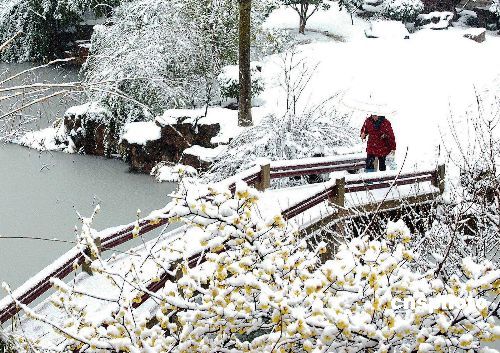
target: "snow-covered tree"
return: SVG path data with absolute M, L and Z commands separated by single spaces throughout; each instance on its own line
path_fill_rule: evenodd
M 462 259 L 461 274 L 445 278 L 434 268 L 424 271 L 414 270 L 414 261 L 419 255 L 408 246 L 412 237 L 407 227 L 401 222 L 388 224 L 387 232 L 375 240 L 364 237 L 341 245 L 337 253 L 322 264 L 319 255 L 329 252 L 323 242 L 311 249 L 296 228 L 270 209 L 263 212 L 259 208 L 259 193 L 243 184 L 238 184 L 235 194 L 222 188 L 186 184 L 176 196 L 175 200 L 164 209 L 164 218 L 185 222 L 193 231 L 183 238 L 186 249 L 200 246 L 205 249 L 205 261 L 193 268 L 169 246 L 162 247 L 161 251 L 143 254 L 157 267 L 145 269 L 145 259 L 131 256 L 128 273 L 122 274 L 108 267 L 108 263 L 98 258 L 89 267 L 101 278 L 107 278 L 120 294 L 116 299 L 104 295 L 97 315 L 83 308 L 89 299 L 100 301 L 98 293 L 88 294 L 58 280 L 53 280 L 58 292 L 51 301 L 67 317 L 61 325 L 35 313 L 23 306 L 29 316 L 54 327 L 54 334 L 61 336 L 54 347 L 44 346 L 44 337 L 37 342 L 27 342 L 20 338 L 27 350 L 33 348 L 43 351 L 72 351 L 101 352 L 110 351 L 151 352 L 357 352 L 434 353 L 497 352 L 484 347 L 485 343 L 500 339 L 500 328 L 494 321 L 499 316 L 500 270 L 487 261 L 476 263 L 469 258 Z M 134 309 L 133 303 L 140 303 L 145 287 L 165 265 L 174 263 L 179 258 L 176 281 L 168 280 L 162 289 L 152 295 L 157 309 Z M 92 247 L 92 237 L 83 235 L 79 239 L 86 239 Z
M 126 3 L 117 8 L 112 19 L 113 25 L 96 27 L 92 40 L 91 54 L 84 68 L 85 81 L 90 85 L 101 82 L 107 82 L 106 88 L 88 90 L 90 100 L 100 101 L 114 112 L 119 127 L 126 121 L 142 120 L 169 108 L 200 106 L 209 103 L 214 96 L 214 83 L 218 74 L 225 65 L 237 63 L 238 46 L 238 5 L 236 0 L 206 0 L 201 2 L 192 0 L 140 0 Z M 252 15 L 252 28 L 258 29 L 263 18 L 260 6 L 254 6 L 255 15 Z
M 358 10 L 361 9 L 364 3 L 364 0 L 339 0 L 339 9 L 341 10 L 345 9 L 351 16 L 351 20 L 352 24 L 354 24 L 352 15 Z
M 299 16 L 299 33 L 304 34 L 308 19 L 316 12 L 321 9 L 328 9 L 329 5 L 326 1 L 322 0 L 280 0 L 283 4 L 289 6 L 295 10 Z
M 238 40 L 239 44 L 238 65 L 239 67 L 239 75 L 238 114 L 238 126 L 249 126 L 253 125 L 251 107 L 252 91 L 250 58 L 251 52 L 251 16 L 252 0 L 239 0 L 239 36 Z
M 394 20 L 406 22 L 410 22 L 414 21 L 419 14 L 423 12 L 424 8 L 424 3 L 420 0 L 384 0 L 382 13 L 389 18 Z
M 71 32 L 76 24 L 80 22 L 86 14 L 92 13 L 98 16 L 106 15 L 118 4 L 120 0 L 47 0 L 43 1 L 35 0 L 9 0 L 0 4 L 0 41 L 5 41 L 19 31 L 23 33 L 8 49 L 2 53 L 2 59 L 8 61 L 44 61 L 55 57 L 61 53 L 64 43 L 63 34 Z
M 500 97 L 494 93 L 477 95 L 477 105 L 465 113 L 457 122 L 451 121 L 450 131 L 453 143 L 445 146 L 450 157 L 449 169 L 457 176 L 448 181 L 446 202 L 441 203 L 431 215 L 436 220 L 420 242 L 420 246 L 427 251 L 427 257 L 419 264 L 425 268 L 431 262 L 441 264 L 441 269 L 448 277 L 458 272 L 464 257 L 474 257 L 477 261 L 488 260 L 498 263 L 500 252 L 500 109 Z M 467 131 L 466 135 L 458 131 Z

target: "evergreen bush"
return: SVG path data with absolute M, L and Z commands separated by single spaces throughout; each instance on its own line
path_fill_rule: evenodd
M 383 5 L 383 14 L 389 18 L 394 20 L 405 22 L 412 22 L 416 19 L 419 14 L 423 12 L 424 8 L 424 3 L 420 0 L 386 0 Z
M 221 73 L 218 75 L 217 79 L 219 86 L 220 91 L 223 98 L 230 98 L 238 100 L 239 96 L 239 70 L 237 65 L 230 65 L 223 68 Z M 256 97 L 263 91 L 264 87 L 263 80 L 261 74 L 261 68 L 260 64 L 254 63 L 251 64 L 252 94 L 252 98 Z

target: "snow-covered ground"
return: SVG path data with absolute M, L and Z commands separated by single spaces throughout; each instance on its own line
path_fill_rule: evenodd
M 421 29 L 411 34 L 408 40 L 399 35 L 400 29 L 390 25 L 378 27 L 399 32 L 394 37 L 388 32 L 384 38 L 367 38 L 364 31 L 370 28 L 370 22 L 354 16 L 354 26 L 348 13 L 339 11 L 337 6 L 332 6 L 329 10 L 320 12 L 310 18 L 305 35 L 296 34 L 298 18 L 292 9 L 282 8 L 273 12 L 265 24 L 267 28 L 288 29 L 294 40 L 300 44 L 294 49 L 296 62 L 303 60 L 307 66 L 314 68 L 314 73 L 299 102 L 299 109 L 310 109 L 331 97 L 340 94 L 341 98 L 337 100 L 339 109 L 352 113 L 353 125 L 360 127 L 374 104 L 382 103 L 386 107 L 387 115 L 394 129 L 398 146 L 396 156 L 398 164 L 406 169 L 432 167 L 444 155 L 443 151 L 455 148 L 450 131 L 456 129 L 462 139 L 468 140 L 464 126 L 466 118 L 475 111 L 476 93 L 500 91 L 500 66 L 497 61 L 500 50 L 500 36 L 488 30 L 485 42 L 479 43 L 463 37 L 471 28 L 451 27 L 446 30 Z M 268 114 L 274 114 L 278 117 L 285 111 L 286 93 L 279 83 L 283 70 L 283 53 L 263 58 L 262 75 L 265 81 L 265 89 L 258 99 L 264 103 L 252 110 L 255 125 Z M 209 110 L 207 121 L 220 122 L 222 126 L 221 134 L 211 142 L 224 144 L 243 130 L 237 126 L 237 111 L 216 108 Z M 299 76 L 303 73 L 298 70 L 295 74 Z
M 387 104 L 394 113 L 386 115 L 393 125 L 398 145 L 397 158 L 402 163 L 407 149 L 406 165 L 411 166 L 415 163 L 435 165 L 439 145 L 450 144 L 449 130 L 453 120 L 460 125 L 468 109 L 474 106 L 477 92 L 488 90 L 499 90 L 500 65 L 498 65 L 498 54 L 500 50 L 500 37 L 493 32 L 487 32 L 485 42 L 478 43 L 463 37 L 467 29 L 458 27 L 440 31 L 432 30 L 420 30 L 410 35 L 410 39 L 369 39 L 363 35 L 369 23 L 356 17 L 354 27 L 350 22 L 350 16 L 345 12 L 339 12 L 335 5 L 330 10 L 316 14 L 309 20 L 307 29 L 325 32 L 334 37 L 342 37 L 344 41 L 317 41 L 299 46 L 300 54 L 312 65 L 317 65 L 314 75 L 306 90 L 304 104 L 312 106 L 341 91 L 344 96 L 343 102 L 348 110 L 352 108 L 354 123 L 360 126 L 367 115 L 363 108 L 351 103 L 367 101 L 370 95 Z M 280 72 L 278 56 L 266 57 L 263 73 L 269 79 L 267 88 L 262 95 L 266 100 L 264 107 L 283 108 L 284 96 L 279 87 L 273 86 L 273 80 Z M 268 27 L 296 28 L 297 20 L 292 9 L 282 9 L 272 14 L 267 23 Z
M 393 125 L 398 146 L 396 158 L 400 166 L 405 159 L 405 168 L 413 168 L 417 163 L 420 169 L 435 165 L 438 155 L 438 151 L 451 148 L 450 129 L 455 125 L 461 130 L 466 112 L 475 104 L 477 92 L 500 90 L 500 66 L 497 61 L 500 50 L 500 37 L 492 31 L 487 32 L 485 43 L 478 43 L 463 36 L 469 29 L 461 27 L 452 27 L 446 30 L 421 29 L 411 34 L 409 40 L 388 34 L 384 38 L 366 38 L 364 31 L 371 27 L 369 21 L 356 17 L 352 26 L 350 14 L 338 10 L 334 3 L 329 10 L 318 12 L 308 20 L 306 35 L 297 34 L 298 17 L 292 9 L 282 7 L 271 14 L 264 26 L 268 28 L 289 30 L 295 41 L 300 43 L 295 50 L 295 60 L 304 60 L 307 66 L 314 69 L 314 73 L 298 104 L 299 109 L 310 109 L 336 94 L 341 94 L 342 98 L 337 100 L 339 108 L 352 112 L 353 126 L 361 126 L 368 113 L 365 104 L 372 100 L 385 103 L 390 113 L 386 115 Z M 265 89 L 259 98 L 260 106 L 253 108 L 253 118 L 256 125 L 265 115 L 274 114 L 277 118 L 285 112 L 286 93 L 279 83 L 283 70 L 283 53 L 263 58 L 262 76 L 265 81 Z M 221 123 L 221 132 L 211 142 L 224 144 L 243 131 L 237 124 L 237 111 L 214 107 L 208 110 L 208 116 L 202 119 L 206 123 Z M 50 148 L 57 132 L 54 128 L 41 134 L 31 134 L 22 139 L 23 144 L 38 148 Z M 128 128 L 126 134 L 142 141 L 152 137 L 140 135 L 147 130 L 136 131 Z M 382 26 L 388 31 L 400 31 L 393 26 Z M 213 152 L 208 151 L 209 156 L 200 156 L 213 158 Z M 301 76 L 301 72 L 297 71 L 294 75 Z M 54 136 L 47 136 L 51 131 Z

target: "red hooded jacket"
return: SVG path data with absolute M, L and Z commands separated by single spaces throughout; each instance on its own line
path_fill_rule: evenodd
M 396 143 L 391 124 L 385 117 L 380 116 L 376 122 L 370 115 L 365 121 L 361 130 L 361 134 L 368 135 L 367 150 L 366 148 L 367 154 L 374 155 L 378 157 L 386 157 L 391 151 L 396 150 Z

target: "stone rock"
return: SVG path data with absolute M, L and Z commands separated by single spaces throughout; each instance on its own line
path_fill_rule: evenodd
M 486 39 L 486 29 L 482 28 L 479 28 L 475 29 L 469 29 L 467 33 L 464 34 L 464 37 L 475 41 L 475 42 L 480 43 L 484 42 Z
M 64 124 L 65 132 L 72 142 L 75 150 L 79 153 L 102 156 L 110 156 L 116 148 L 117 142 L 113 127 L 106 124 L 109 119 L 105 116 L 109 113 L 103 109 L 89 103 L 81 106 L 73 107 L 67 110 L 64 116 Z
M 81 106 L 73 107 L 66 112 L 64 118 L 64 126 L 65 132 L 77 152 L 87 154 L 109 157 L 113 154 L 117 153 L 130 163 L 130 167 L 132 171 L 149 173 L 152 168 L 159 162 L 164 161 L 176 164 L 180 162 L 204 170 L 210 166 L 211 161 L 200 158 L 195 154 L 183 152 L 193 146 L 209 149 L 216 147 L 211 142 L 212 138 L 218 135 L 220 131 L 220 123 L 203 123 L 202 118 L 192 116 L 169 118 L 165 120 L 160 117 L 151 123 L 160 127 L 160 138 L 147 141 L 143 144 L 139 143 L 131 143 L 125 139 L 119 141 L 113 124 L 108 123 L 113 120 L 107 110 L 92 103 L 88 103 Z
M 198 145 L 194 145 L 185 150 L 181 159 L 181 164 L 192 166 L 198 170 L 205 171 L 209 169 L 209 168 L 219 155 L 226 149 L 226 145 L 220 145 L 214 148 L 206 148 Z
M 425 28 L 437 30 L 446 29 L 450 26 L 454 16 L 452 12 L 445 11 L 443 12 L 436 11 L 426 14 L 422 14 L 418 15 L 415 22 L 415 26 Z
M 209 141 L 220 132 L 220 126 L 218 123 L 212 124 L 197 124 L 197 120 L 190 119 L 186 118 L 178 118 L 175 123 L 169 122 L 168 124 L 160 119 L 156 119 L 156 123 L 161 129 L 161 136 L 158 140 L 147 141 L 145 145 L 129 143 L 127 140 L 121 140 L 119 148 L 120 153 L 130 164 L 132 171 L 149 173 L 154 166 L 161 161 L 177 163 L 181 163 L 192 166 L 196 168 L 206 169 L 210 165 L 193 156 L 185 155 L 184 151 L 194 145 L 198 145 L 202 147 L 209 148 L 216 147 Z
M 188 165 L 194 167 L 196 170 L 201 171 L 207 171 L 213 163 L 210 161 L 204 160 L 204 159 L 197 155 L 188 153 L 184 153 L 182 156 L 181 160 L 181 164 Z

